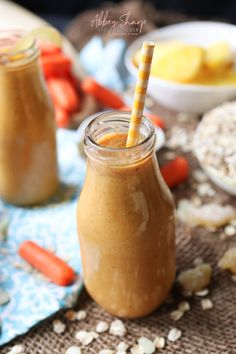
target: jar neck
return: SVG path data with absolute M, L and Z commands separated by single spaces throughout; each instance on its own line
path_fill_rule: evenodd
M 134 146 L 126 148 L 125 145 L 121 147 L 105 146 L 100 143 L 106 136 L 114 136 L 117 134 L 127 135 L 128 133 L 130 121 L 130 112 L 113 111 L 109 111 L 99 115 L 90 122 L 85 132 L 85 138 L 84 142 L 85 146 L 85 150 L 88 157 L 101 163 L 117 166 L 134 164 L 144 159 L 153 154 L 156 141 L 156 136 L 154 126 L 147 118 L 143 116 L 140 128 L 140 138 L 138 144 Z
M 25 33 L 24 31 L 19 31 L 13 30 L 11 31 L 0 31 L 0 69 L 11 70 L 16 70 L 29 65 L 34 64 L 39 56 L 39 49 L 35 41 L 29 44 L 29 47 L 23 50 L 18 51 L 13 53 L 12 49 L 17 42 Z

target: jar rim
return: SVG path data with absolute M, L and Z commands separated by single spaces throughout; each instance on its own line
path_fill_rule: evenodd
M 0 65 L 10 67 L 16 67 L 16 66 L 24 64 L 30 60 L 34 59 L 38 54 L 38 49 L 36 45 L 36 40 L 34 40 L 30 43 L 28 47 L 22 50 L 17 51 L 13 53 L 10 48 L 9 51 L 5 52 L 1 52 L 1 39 L 3 39 L 7 40 L 12 41 L 11 45 L 14 45 L 14 39 L 16 40 L 21 38 L 27 31 L 20 29 L 9 29 L 3 30 L 0 30 Z M 14 56 L 22 54 L 24 57 L 13 61 L 12 63 L 10 60 L 14 54 Z
M 108 110 L 110 111 L 103 112 L 98 115 L 95 117 L 93 119 L 87 126 L 85 132 L 85 139 L 87 138 L 93 146 L 99 149 L 106 150 L 111 152 L 120 151 L 118 152 L 125 151 L 132 151 L 136 148 L 139 148 L 145 145 L 149 140 L 155 133 L 155 130 L 153 125 L 149 119 L 143 115 L 142 116 L 142 123 L 148 124 L 147 125 L 150 130 L 148 135 L 142 140 L 137 144 L 133 146 L 121 148 L 111 147 L 101 145 L 94 140 L 91 135 L 90 132 L 91 127 L 95 124 L 95 122 L 103 118 L 107 118 L 108 116 L 112 114 L 116 114 L 122 116 L 122 115 L 126 115 L 127 116 L 122 118 L 124 119 L 118 119 L 121 121 L 127 122 L 126 118 L 130 117 L 131 113 L 128 111 L 118 111 Z
M 101 162 L 108 162 L 114 165 L 123 165 L 132 164 L 150 156 L 153 153 L 156 142 L 156 135 L 154 127 L 151 121 L 143 115 L 142 118 L 140 130 L 143 139 L 138 144 L 128 147 L 115 147 L 100 145 L 97 141 L 108 134 L 118 133 L 123 133 L 127 134 L 128 132 L 130 121 L 130 112 L 113 110 L 107 111 L 97 115 L 88 125 L 85 131 L 84 142 L 85 149 L 87 156 L 92 158 Z

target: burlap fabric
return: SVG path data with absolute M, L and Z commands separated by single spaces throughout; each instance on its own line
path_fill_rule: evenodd
M 224 241 L 219 236 L 222 230 L 212 233 L 201 228 L 190 228 L 185 225 L 178 223 L 177 230 L 177 271 L 191 267 L 195 258 L 200 256 L 212 265 L 214 270 L 209 295 L 214 304 L 213 309 L 206 311 L 202 310 L 199 297 L 193 297 L 189 299 L 191 308 L 177 323 L 170 319 L 170 312 L 177 307 L 178 303 L 182 298 L 176 285 L 173 290 L 174 303 L 164 305 L 150 316 L 142 319 L 124 321 L 129 331 L 124 340 L 129 344 L 134 344 L 137 338 L 144 336 L 153 339 L 157 335 L 162 335 L 166 337 L 168 332 L 173 326 L 182 330 L 182 337 L 175 343 L 168 342 L 164 350 L 160 350 L 160 353 L 225 354 L 231 354 L 236 353 L 236 284 L 232 282 L 230 273 L 219 270 L 216 263 L 225 250 L 230 246 L 236 243 L 236 237 L 229 237 Z M 93 302 L 84 290 L 78 301 L 75 309 L 84 309 L 87 313 L 87 319 L 81 322 L 68 322 L 63 315 L 65 311 L 61 311 L 52 318 L 45 321 L 34 328 L 26 335 L 19 338 L 0 350 L 1 354 L 6 354 L 12 345 L 20 342 L 26 345 L 26 354 L 63 354 L 68 346 L 77 343 L 74 337 L 77 330 L 92 330 L 98 321 L 103 320 L 111 322 L 113 318 Z M 88 346 L 83 348 L 82 353 L 98 354 L 102 348 L 114 348 L 120 340 L 106 333 L 100 335 L 98 339 Z M 163 115 L 170 125 L 181 125 L 190 133 L 196 128 L 197 120 L 180 123 L 175 119 L 174 114 L 160 108 L 154 109 Z M 189 182 L 181 185 L 173 191 L 176 203 L 182 198 L 189 197 L 194 193 L 191 187 L 191 178 Z M 66 332 L 61 335 L 55 334 L 52 329 L 52 322 L 53 318 L 61 318 L 67 325 Z M 231 197 L 214 187 L 217 192 L 213 200 L 236 206 L 236 199 Z M 186 153 L 191 165 L 191 171 L 198 166 L 191 153 Z M 158 157 L 160 162 L 163 158 L 160 153 Z

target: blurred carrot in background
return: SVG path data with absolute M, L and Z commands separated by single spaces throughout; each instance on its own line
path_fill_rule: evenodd
M 179 156 L 174 159 L 174 160 L 169 162 L 160 168 L 161 173 L 166 183 L 169 187 L 170 188 L 172 188 L 183 182 L 188 178 L 189 174 L 189 166 L 188 162 L 184 157 L 180 156 Z
M 101 85 L 93 79 L 90 77 L 86 77 L 82 82 L 81 87 L 83 91 L 87 94 L 90 94 L 96 98 L 100 103 L 106 107 L 112 108 L 114 109 L 118 109 L 125 105 L 121 97 L 113 91 L 112 91 L 105 87 Z

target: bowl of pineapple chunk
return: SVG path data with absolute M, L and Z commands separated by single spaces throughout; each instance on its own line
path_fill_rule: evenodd
M 150 79 L 148 89 L 149 94 L 161 104 L 175 111 L 188 112 L 201 114 L 222 103 L 230 100 L 236 97 L 236 71 L 235 64 L 236 42 L 236 26 L 224 23 L 199 21 L 197 22 L 189 22 L 168 26 L 149 33 L 139 38 L 133 42 L 127 50 L 125 57 L 125 61 L 127 68 L 131 74 L 137 77 L 137 72 L 141 56 L 142 41 L 154 41 L 156 44 L 152 63 Z

